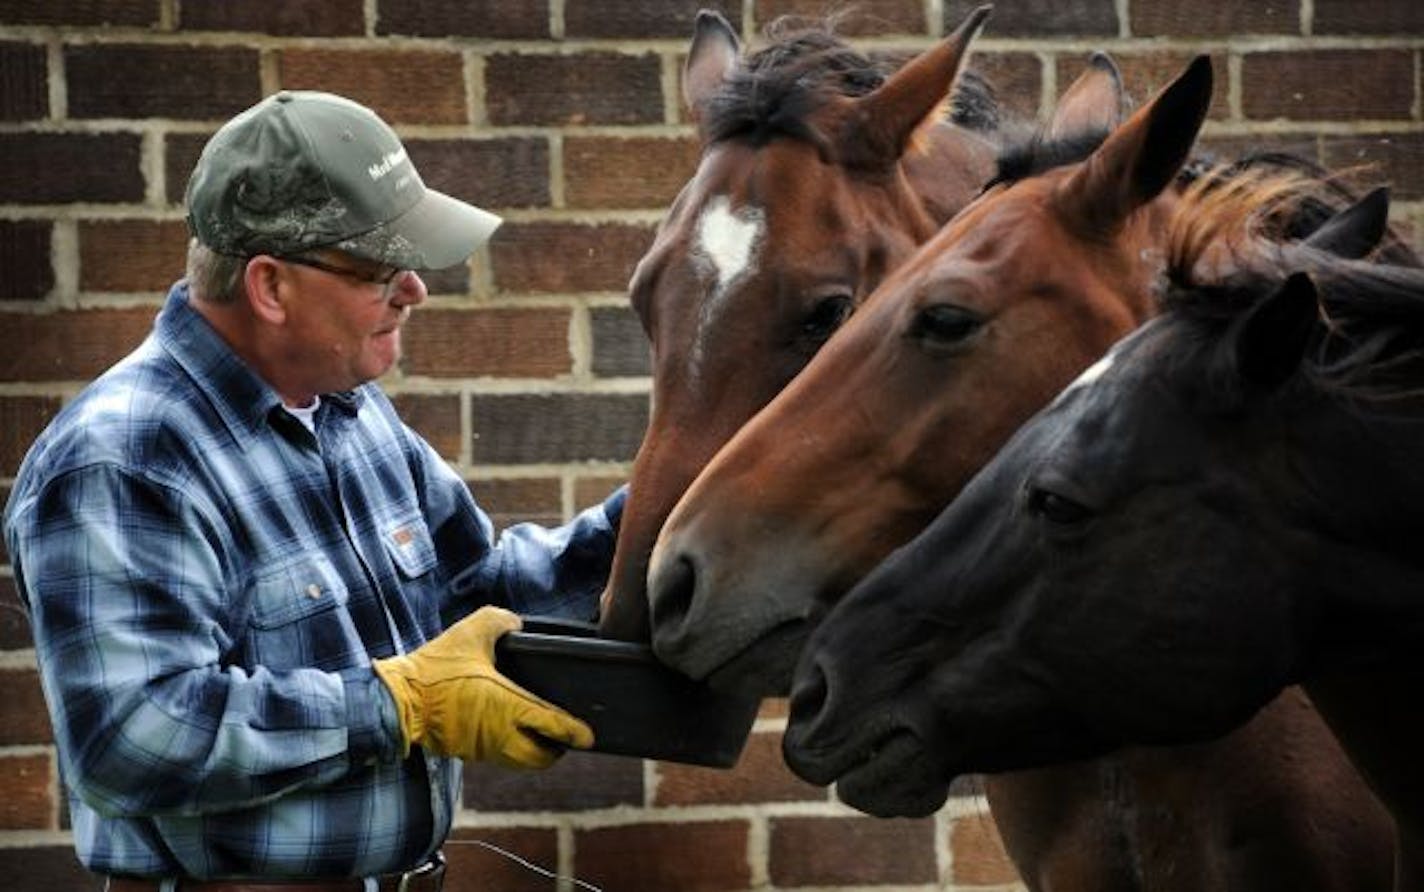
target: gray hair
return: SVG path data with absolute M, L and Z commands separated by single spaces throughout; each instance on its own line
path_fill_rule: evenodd
M 248 258 L 220 254 L 192 237 L 189 242 L 187 256 L 186 273 L 191 295 L 196 299 L 220 304 L 231 303 L 242 290 L 242 275 Z

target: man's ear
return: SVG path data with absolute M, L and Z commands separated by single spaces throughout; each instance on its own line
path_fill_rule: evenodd
M 276 260 L 265 255 L 259 255 L 249 259 L 243 273 L 244 297 L 255 316 L 264 323 L 282 325 L 286 317 L 285 296 L 279 286 L 282 280 L 282 267 Z

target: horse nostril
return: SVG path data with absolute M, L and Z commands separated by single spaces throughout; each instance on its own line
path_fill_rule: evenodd
M 789 722 L 811 727 L 825 708 L 829 697 L 829 684 L 827 675 L 818 663 L 814 663 L 808 668 L 798 672 L 795 678 L 789 701 Z
M 680 555 L 653 580 L 649 595 L 649 601 L 654 629 L 672 630 L 681 626 L 690 610 L 696 589 L 697 576 L 693 561 L 685 555 Z

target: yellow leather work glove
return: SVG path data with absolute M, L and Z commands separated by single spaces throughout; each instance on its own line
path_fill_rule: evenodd
M 587 724 L 511 682 L 494 668 L 494 648 L 499 636 L 522 627 L 521 618 L 504 608 L 484 606 L 409 654 L 374 661 L 373 669 L 391 692 L 398 711 L 406 755 L 414 744 L 440 755 L 492 762 L 511 767 L 546 768 L 562 754 L 564 747 L 587 748 L 593 744 L 593 733 Z

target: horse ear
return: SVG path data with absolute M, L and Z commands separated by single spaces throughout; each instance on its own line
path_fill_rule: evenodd
M 715 11 L 703 9 L 697 15 L 693 37 L 684 67 L 683 96 L 694 121 L 700 123 L 705 106 L 721 85 L 740 65 L 740 41 L 732 27 L 722 15 Z
M 1274 293 L 1251 308 L 1236 325 L 1234 336 L 1230 340 L 1239 377 L 1249 392 L 1271 393 L 1294 374 L 1305 355 L 1319 318 L 1318 295 L 1314 282 L 1307 273 L 1293 273 Z
M 1307 246 L 1345 258 L 1356 259 L 1366 257 L 1380 242 L 1388 227 L 1389 196 L 1388 187 L 1378 187 L 1350 206 L 1332 217 L 1301 243 Z
M 838 137 L 846 157 L 869 158 L 879 163 L 892 164 L 902 156 L 918 127 L 939 108 L 949 95 L 973 39 L 979 33 L 992 8 L 990 4 L 974 9 L 951 35 L 907 63 L 870 94 L 853 101 L 852 113 L 848 117 L 851 126 Z
M 1112 58 L 1102 52 L 1094 52 L 1087 67 L 1069 87 L 1059 101 L 1045 132 L 1046 138 L 1050 140 L 1099 131 L 1108 131 L 1118 126 L 1122 120 L 1125 98 L 1120 71 Z
M 1132 212 L 1154 198 L 1171 184 L 1186 160 L 1203 122 L 1212 97 L 1213 74 L 1209 56 L 1200 55 L 1171 83 L 1115 130 L 1058 190 L 1058 205 L 1064 212 L 1076 216 L 1098 232 L 1115 230 Z

